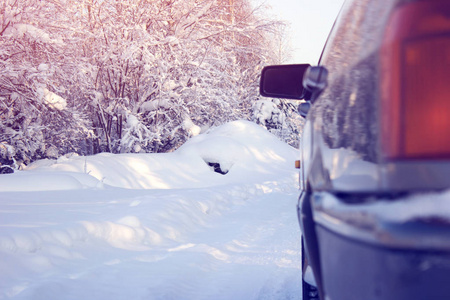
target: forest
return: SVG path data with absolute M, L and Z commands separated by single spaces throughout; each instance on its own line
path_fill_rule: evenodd
M 238 119 L 251 120 L 265 127 L 286 142 L 295 147 L 298 143 L 299 118 L 292 103 L 259 97 L 259 74 L 264 65 L 282 63 L 288 51 L 284 43 L 285 24 L 268 16 L 266 6 L 253 7 L 249 0 L 5 0 L 0 3 L 0 165 L 18 170 L 38 159 L 54 159 L 64 155 L 90 155 L 102 152 L 121 153 L 147 153 L 170 152 L 176 149 L 190 137 L 205 132 L 210 128 Z

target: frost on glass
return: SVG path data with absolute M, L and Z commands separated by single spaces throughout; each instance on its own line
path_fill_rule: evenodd
M 343 8 L 327 43 L 321 63 L 329 70 L 329 86 L 313 109 L 318 111 L 322 117 L 316 120 L 323 133 L 326 144 L 331 148 L 348 148 L 360 154 L 363 159 L 370 161 L 377 161 L 376 153 L 378 134 L 377 122 L 378 72 L 378 50 L 380 46 L 385 24 L 393 5 L 392 1 L 378 1 L 364 0 L 362 1 L 349 1 Z

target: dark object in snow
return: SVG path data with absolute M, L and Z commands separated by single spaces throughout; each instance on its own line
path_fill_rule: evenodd
M 5 166 L 0 166 L 0 174 L 10 174 L 14 173 L 14 169 L 12 167 L 5 165 L 7 166 L 3 165 Z
M 11 157 L 11 155 L 12 154 L 8 153 L 8 148 L 7 148 L 3 145 L 0 144 L 0 166 L 8 166 L 14 164 L 14 162 Z
M 221 169 L 220 163 L 209 162 L 205 162 L 209 165 L 207 166 L 213 167 L 211 168 L 215 171 L 214 172 L 224 175 L 228 173 L 228 171 L 225 171 Z
M 432 195 L 450 188 L 450 94 L 448 58 L 450 51 L 450 0 L 346 0 L 325 45 L 318 66 L 297 65 L 285 66 L 268 66 L 262 69 L 260 91 L 263 96 L 306 100 L 299 112 L 306 117 L 302 135 L 300 180 L 301 192 L 298 207 L 298 215 L 302 231 L 303 273 L 304 299 L 318 299 L 309 285 L 315 285 L 320 299 L 366 300 L 385 300 L 450 299 L 450 223 L 443 220 L 432 199 Z M 405 211 L 398 208 L 399 202 L 408 202 L 406 209 L 415 215 L 402 220 Z M 382 203 L 390 209 L 379 213 L 365 211 Z M 309 274 L 306 270 L 312 270 L 314 280 L 307 281 Z M 399 217 L 386 218 L 388 210 L 391 216 Z

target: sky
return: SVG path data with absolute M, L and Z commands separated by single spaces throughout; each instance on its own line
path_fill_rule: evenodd
M 316 65 L 319 59 L 323 47 L 326 41 L 327 36 L 342 5 L 345 0 L 253 0 L 257 3 L 263 3 L 272 7 L 273 12 L 278 18 L 287 22 L 290 26 L 289 35 L 294 51 L 292 57 L 287 63 L 308 63 Z

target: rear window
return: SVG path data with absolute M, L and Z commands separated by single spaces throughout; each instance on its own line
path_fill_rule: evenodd
M 360 154 L 363 159 L 370 161 L 378 161 L 377 151 L 378 129 L 377 113 L 378 109 L 378 59 L 377 52 L 380 47 L 385 25 L 394 4 L 392 0 L 356 0 L 345 3 L 324 49 L 321 64 L 329 70 L 329 86 L 313 107 L 319 117 L 315 122 L 319 122 L 327 145 L 331 148 L 348 148 Z

